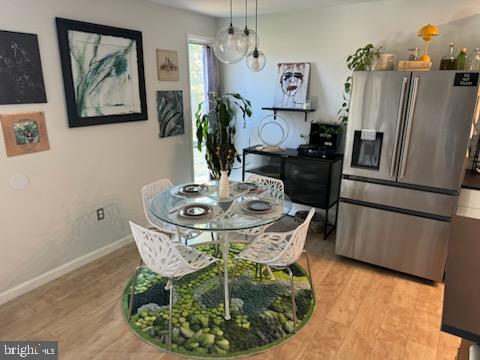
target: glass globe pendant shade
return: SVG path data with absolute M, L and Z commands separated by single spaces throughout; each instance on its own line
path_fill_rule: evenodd
M 256 47 L 255 50 L 248 53 L 246 57 L 247 68 L 248 67 L 250 71 L 256 72 L 260 71 L 265 67 L 266 63 L 266 58 L 263 52 L 259 51 Z
M 221 30 L 216 35 L 213 45 L 213 49 L 216 56 L 221 62 L 229 64 L 236 63 L 245 57 L 249 47 L 249 40 L 242 30 L 231 25 L 229 27 Z

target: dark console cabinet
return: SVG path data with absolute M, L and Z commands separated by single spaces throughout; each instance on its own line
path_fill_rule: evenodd
M 285 192 L 293 202 L 326 210 L 324 226 L 324 239 L 335 229 L 336 221 L 336 213 L 334 223 L 329 223 L 328 218 L 329 210 L 338 203 L 342 166 L 342 155 L 336 155 L 326 158 L 311 157 L 299 155 L 296 149 L 288 149 L 276 152 L 269 152 L 257 150 L 255 146 L 243 149 L 243 160 L 242 177 L 245 182 L 247 172 L 280 179 L 284 182 Z

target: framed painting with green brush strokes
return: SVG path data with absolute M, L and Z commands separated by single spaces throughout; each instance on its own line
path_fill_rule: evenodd
M 96 125 L 132 121 L 147 120 L 142 39 L 142 32 L 60 18 L 56 18 L 57 31 L 61 58 L 69 126 L 74 127 Z

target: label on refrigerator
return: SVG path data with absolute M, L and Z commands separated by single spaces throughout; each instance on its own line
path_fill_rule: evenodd
M 475 87 L 478 85 L 479 73 L 475 72 L 476 73 L 456 73 L 455 75 L 454 82 L 454 86 L 462 86 Z
M 370 130 L 362 129 L 360 139 L 364 141 L 375 141 L 377 132 L 374 130 Z

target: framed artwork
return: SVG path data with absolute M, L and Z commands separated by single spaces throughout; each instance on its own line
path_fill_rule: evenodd
M 144 74 L 142 36 L 141 32 L 59 18 L 56 18 L 57 30 L 62 66 L 69 126 L 74 127 L 143 120 L 147 120 L 146 96 Z
M 157 108 L 159 127 L 159 137 L 161 138 L 184 134 L 184 123 L 183 100 L 182 91 L 157 91 Z
M 11 104 L 47 103 L 37 35 L 33 34 L 5 31 L 0 31 L 0 105 Z
M 179 79 L 178 55 L 177 51 L 173 50 L 157 49 L 156 52 L 157 62 L 158 80 L 165 81 L 178 81 Z
M 302 107 L 307 100 L 310 69 L 310 63 L 279 63 L 277 66 L 277 70 L 276 83 L 274 97 L 274 107 L 295 108 Z
M 8 157 L 36 152 L 50 149 L 45 119 L 43 112 L 34 112 L 32 113 L 11 114 L 5 115 L 0 115 L 0 120 L 2 127 L 6 151 Z

